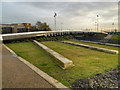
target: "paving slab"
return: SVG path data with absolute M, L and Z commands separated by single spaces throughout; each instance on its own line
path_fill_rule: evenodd
M 53 86 L 47 81 L 40 76 L 26 65 L 17 58 L 16 57 L 16 56 L 9 52 L 5 47 L 6 46 L 2 46 L 2 88 L 56 88 Z

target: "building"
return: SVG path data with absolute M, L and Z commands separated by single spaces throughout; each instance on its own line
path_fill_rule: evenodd
M 48 23 L 42 23 L 39 21 L 38 21 L 35 26 L 31 26 L 31 23 L 22 23 L 8 24 L 0 24 L 0 33 L 5 34 L 10 33 L 14 33 L 27 32 L 41 31 L 51 31 L 51 30 L 47 24 Z
M 15 24 L 0 24 L 0 31 L 2 34 L 11 33 L 25 32 L 29 31 L 27 30 L 30 29 L 31 25 L 31 23 L 17 23 Z

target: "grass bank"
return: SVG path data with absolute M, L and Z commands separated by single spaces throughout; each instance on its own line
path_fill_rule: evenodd
M 112 35 L 111 39 L 119 39 L 119 37 L 120 35 Z
M 115 35 L 112 35 L 111 39 L 107 42 L 111 43 L 120 44 L 120 34 L 117 35 L 116 33 Z
M 87 77 L 91 77 L 89 76 L 94 75 L 97 73 L 102 73 L 110 70 L 113 68 L 115 68 L 118 62 L 118 57 L 117 55 L 109 54 L 97 51 L 90 50 L 82 47 L 79 47 L 66 44 L 54 41 L 47 41 L 43 42 L 40 42 L 43 44 L 54 50 L 59 53 L 68 58 L 72 60 L 75 65 L 75 66 L 66 70 L 63 70 L 53 62 L 55 60 L 52 58 L 45 52 L 40 48 L 32 43 L 32 42 L 17 43 L 7 44 L 6 45 L 13 50 L 20 56 L 27 60 L 34 65 L 50 75 L 65 85 L 70 87 L 70 84 L 74 82 L 79 79 Z

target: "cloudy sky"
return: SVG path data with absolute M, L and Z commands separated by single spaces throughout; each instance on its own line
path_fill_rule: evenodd
M 57 29 L 73 29 L 78 30 L 83 29 L 81 30 L 88 28 L 94 30 L 96 25 L 95 24 L 97 17 L 96 18 L 97 13 L 99 16 L 98 21 L 99 19 L 99 29 L 105 29 L 109 30 L 116 26 L 117 29 L 118 15 L 118 2 L 2 2 L 2 23 L 6 24 L 9 23 L 24 23 L 24 22 L 28 23 L 32 23 L 34 26 L 37 21 L 46 22 L 54 31 L 54 12 L 58 13 L 57 14 L 56 18 L 57 24 Z M 115 25 L 113 26 L 112 24 L 114 21 Z M 12 0 L 14 1 L 16 0 Z

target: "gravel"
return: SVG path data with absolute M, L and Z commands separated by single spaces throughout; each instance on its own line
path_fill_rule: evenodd
M 108 72 L 101 74 L 96 74 L 96 75 L 89 78 L 88 78 L 77 80 L 73 83 L 72 84 L 71 86 L 73 89 L 78 88 L 96 88 L 94 89 L 103 88 L 109 88 L 113 89 L 114 88 L 115 89 L 116 88 L 117 90 L 118 86 L 118 82 L 120 82 L 120 80 L 118 76 L 120 75 L 120 73 L 119 73 L 117 68 L 114 69 Z

